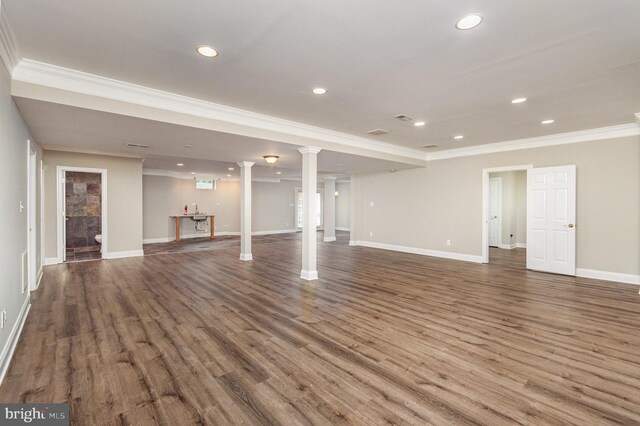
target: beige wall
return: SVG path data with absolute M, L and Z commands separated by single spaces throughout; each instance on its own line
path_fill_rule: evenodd
M 164 176 L 143 175 L 144 216 L 144 240 L 175 239 L 175 224 L 169 215 L 182 214 L 185 204 L 192 210 L 192 204 L 197 203 L 200 211 L 215 214 L 215 231 L 219 233 L 238 233 L 240 229 L 240 182 L 218 181 L 215 190 L 196 190 L 193 180 Z M 294 204 L 295 188 L 300 186 L 300 182 L 283 180 L 279 182 L 252 182 L 252 232 L 259 232 L 295 230 L 294 218 L 295 214 Z M 192 223 L 183 220 L 182 236 L 196 234 Z
M 511 246 L 518 243 L 522 244 L 526 244 L 526 171 L 512 171 L 508 172 L 490 173 L 490 178 L 501 178 L 502 182 L 502 227 L 501 244 Z
M 107 169 L 107 247 L 109 253 L 138 251 L 142 249 L 142 163 L 140 159 L 63 152 L 44 150 L 45 174 L 45 249 L 47 258 L 55 258 L 57 254 L 57 184 L 57 166 L 65 166 Z
M 336 189 L 339 194 L 336 200 L 336 228 L 346 229 L 350 228 L 350 202 L 351 182 L 338 182 L 336 185 Z
M 450 159 L 429 162 L 427 167 L 393 173 L 359 175 L 355 183 L 356 227 L 353 239 L 480 256 L 482 252 L 482 168 L 488 168 L 529 164 L 539 167 L 576 164 L 577 170 L 577 268 L 632 274 L 640 274 L 640 222 L 638 218 L 640 207 L 640 136 L 629 137 Z M 446 239 L 451 239 L 451 246 L 446 245 Z
M 29 290 L 22 292 L 23 279 L 22 256 L 27 250 L 28 245 L 27 236 L 28 211 L 26 207 L 21 213 L 19 207 L 21 203 L 28 208 L 28 155 L 29 149 L 28 140 L 33 140 L 10 94 L 10 78 L 0 60 L 0 180 L 2 187 L 0 194 L 0 221 L 3 225 L 2 238 L 0 238 L 0 312 L 5 308 L 7 313 L 7 321 L 4 328 L 0 329 L 0 371 L 7 358 L 10 334 L 18 322 L 21 309 L 28 303 Z M 34 143 L 36 150 L 37 175 L 36 180 L 36 203 L 34 207 L 36 214 L 36 274 L 40 271 L 42 262 L 40 225 L 41 221 L 40 206 L 40 163 L 42 156 L 42 149 Z

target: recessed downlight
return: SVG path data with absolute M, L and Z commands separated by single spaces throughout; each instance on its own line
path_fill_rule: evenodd
M 276 173 L 277 175 L 281 175 L 283 173 L 281 171 L 277 171 Z
M 183 145 L 185 148 L 192 148 L 193 146 L 189 144 Z
M 523 103 L 527 101 L 527 98 L 522 97 L 520 98 L 516 98 L 511 101 L 512 104 L 518 104 Z
M 185 165 L 182 163 L 177 163 L 177 166 L 181 167 Z
M 197 173 L 195 172 L 191 172 L 192 175 L 195 175 Z
M 313 93 L 317 95 L 323 95 L 327 93 L 327 90 L 325 88 L 317 87 L 312 90 Z
M 230 174 L 225 175 L 228 177 L 229 177 L 233 176 Z
M 414 126 L 419 127 L 425 126 L 426 124 L 426 122 L 424 121 L 418 121 L 414 123 Z
M 235 170 L 234 167 L 229 167 L 228 170 L 230 171 L 234 171 Z
M 540 123 L 543 124 L 550 124 L 554 123 L 555 120 L 551 119 L 546 119 L 548 120 L 544 120 Z
M 459 19 L 455 25 L 456 28 L 460 30 L 468 30 L 477 27 L 483 20 L 483 16 L 477 13 L 472 13 L 466 15 Z
M 218 52 L 210 46 L 206 45 L 202 45 L 197 48 L 197 52 L 201 55 L 206 57 L 211 58 L 218 56 Z
M 455 138 L 453 139 L 458 140 L 462 139 L 465 137 L 462 135 L 457 135 L 453 137 Z

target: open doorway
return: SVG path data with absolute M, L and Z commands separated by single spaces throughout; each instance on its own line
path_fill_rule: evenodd
M 58 172 L 59 179 L 58 196 L 59 215 L 58 220 L 58 257 L 60 262 L 101 259 L 106 252 L 106 170 L 102 169 L 59 167 Z
M 488 263 L 502 263 L 524 268 L 526 267 L 527 227 L 527 170 L 532 166 L 514 166 L 494 169 L 484 169 L 483 174 L 483 262 Z

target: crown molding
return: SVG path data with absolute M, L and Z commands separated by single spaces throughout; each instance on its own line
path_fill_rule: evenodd
M 253 112 L 184 96 L 49 64 L 23 58 L 13 70 L 13 80 L 26 83 L 92 96 L 175 112 L 188 115 L 285 135 L 315 140 L 351 149 L 361 150 L 405 158 L 424 165 L 425 155 L 423 151 L 330 130 Z
M 241 180 L 237 177 L 230 178 L 226 177 L 219 177 L 218 175 L 206 174 L 198 174 L 194 175 L 178 172 L 168 170 L 152 169 L 143 169 L 143 175 L 169 177 L 179 179 L 192 180 L 196 178 L 208 178 L 220 182 L 238 182 Z M 258 178 L 252 177 L 252 182 L 280 183 L 282 179 L 276 178 Z
M 640 125 L 633 123 L 606 127 L 563 133 L 545 136 L 515 140 L 446 150 L 427 154 L 426 161 L 431 161 L 454 158 L 487 154 L 510 151 L 545 147 L 598 140 L 609 139 L 640 135 Z
M 62 146 L 60 145 L 45 144 L 42 146 L 43 150 L 66 152 L 73 153 L 108 156 L 115 157 L 133 158 L 142 160 L 145 158 L 140 155 L 125 153 L 110 152 L 86 148 Z
M 10 76 L 12 76 L 13 72 L 19 61 L 19 55 L 14 36 L 3 8 L 2 8 L 0 3 L 0 57 Z

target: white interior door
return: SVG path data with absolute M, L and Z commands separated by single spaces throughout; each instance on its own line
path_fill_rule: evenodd
M 535 168 L 528 170 L 527 181 L 527 268 L 547 272 L 570 275 L 575 275 L 576 207 L 576 165 L 542 168 Z
M 502 178 L 489 178 L 489 228 L 489 246 L 499 247 L 501 234 L 502 208 Z

